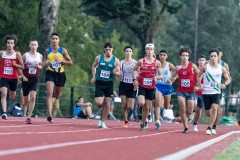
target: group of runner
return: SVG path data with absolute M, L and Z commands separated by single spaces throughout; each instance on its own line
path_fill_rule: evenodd
M 178 78 L 177 91 L 177 96 L 181 118 L 184 128 L 183 133 L 189 133 L 188 122 L 188 116 L 192 114 L 195 108 L 195 116 L 193 122 L 193 129 L 197 132 L 197 124 L 201 115 L 202 107 L 205 105 L 206 115 L 210 117 L 209 123 L 205 134 L 216 134 L 216 126 L 218 118 L 219 106 L 219 101 L 221 93 L 221 89 L 225 89 L 227 85 L 231 82 L 228 65 L 221 60 L 222 54 L 221 48 L 216 48 L 209 51 L 209 59 L 207 62 L 205 56 L 200 56 L 198 62 L 198 67 L 188 60 L 192 50 L 188 47 L 184 46 L 179 49 L 180 62 L 176 67 L 171 63 L 167 61 L 167 50 L 162 50 L 157 54 L 159 61 L 156 56 L 154 44 L 146 44 L 145 49 L 146 55 L 137 61 L 132 58 L 133 50 L 131 46 L 126 46 L 124 49 L 125 58 L 121 61 L 113 55 L 114 48 L 111 42 L 104 43 L 104 53 L 97 55 L 92 65 L 92 77 L 91 82 L 95 84 L 95 104 L 103 109 L 101 119 L 97 125 L 101 128 L 107 128 L 105 122 L 110 110 L 111 95 L 113 95 L 114 85 L 115 78 L 121 77 L 121 81 L 119 85 L 119 94 L 121 98 L 122 108 L 122 113 L 124 121 L 123 128 L 128 128 L 127 109 L 133 110 L 136 90 L 138 90 L 138 105 L 142 108 L 143 114 L 140 129 L 144 130 L 148 128 L 147 118 L 152 104 L 154 107 L 155 123 L 155 127 L 158 131 L 161 125 L 160 120 L 160 110 L 163 106 L 167 110 L 170 106 L 171 95 L 173 91 L 172 83 Z M 29 46 L 31 50 L 21 56 L 20 52 L 13 49 L 17 41 L 16 35 L 7 35 L 4 40 L 7 47 L 5 51 L 0 51 L 1 63 L 0 71 L 1 83 L 1 89 L 2 119 L 7 119 L 7 94 L 9 90 L 9 106 L 11 106 L 14 99 L 15 98 L 19 72 L 22 77 L 22 87 L 24 99 L 23 107 L 28 116 L 25 122 L 31 124 L 31 116 L 34 108 L 37 91 L 38 77 L 38 71 L 47 65 L 46 77 L 45 78 L 47 94 L 46 103 L 48 110 L 47 122 L 53 123 L 52 107 L 53 109 L 53 91 L 58 104 L 61 92 L 66 80 L 66 76 L 64 70 L 64 65 L 73 65 L 72 61 L 66 49 L 59 45 L 59 36 L 56 32 L 51 35 L 51 46 L 46 51 L 47 55 L 44 61 L 42 55 L 37 52 L 38 44 L 37 40 L 30 40 Z
M 42 56 L 43 55 L 37 52 L 38 45 L 38 41 L 34 39 L 30 40 L 29 44 L 30 50 L 21 56 L 20 52 L 15 50 L 14 48 L 17 42 L 17 37 L 14 35 L 5 35 L 4 41 L 6 44 L 6 50 L 0 51 L 1 65 L 0 70 L 1 84 L 0 89 L 1 93 L 2 119 L 7 120 L 7 106 L 11 107 L 14 99 L 16 95 L 16 92 L 19 75 L 20 74 L 22 78 L 23 103 L 24 113 L 28 116 L 24 123 L 30 124 L 32 123 L 30 118 L 34 109 L 38 83 L 38 73 L 43 67 L 43 66 L 47 65 L 47 69 L 45 78 L 47 94 L 46 100 L 46 104 L 48 109 L 48 114 L 47 121 L 53 123 L 52 115 L 53 97 L 54 85 L 55 87 L 55 101 L 59 103 L 58 99 L 59 99 L 61 92 L 62 88 L 65 84 L 66 76 L 64 72 L 64 65 L 73 65 L 72 61 L 66 49 L 60 46 L 59 45 L 59 37 L 58 33 L 51 33 L 51 45 L 46 51 L 46 60 L 43 60 Z M 7 95 L 9 91 L 9 100 L 8 105 L 7 102 Z
M 113 92 L 113 88 L 115 79 L 120 76 L 121 80 L 119 86 L 119 94 L 121 98 L 122 108 L 122 113 L 124 121 L 123 128 L 128 128 L 127 109 L 133 110 L 135 92 L 138 88 L 138 104 L 142 109 L 143 113 L 140 129 L 144 130 L 148 128 L 148 124 L 146 120 L 150 110 L 150 108 L 153 104 L 155 119 L 155 129 L 159 130 L 161 125 L 160 120 L 160 108 L 164 107 L 167 110 L 170 106 L 171 95 L 173 91 L 172 83 L 178 78 L 177 91 L 177 97 L 181 118 L 184 128 L 183 133 L 189 133 L 188 118 L 193 112 L 195 109 L 195 114 L 193 122 L 193 131 L 198 132 L 197 124 L 201 116 L 202 109 L 205 105 L 206 115 L 210 117 L 208 126 L 206 130 L 206 135 L 216 134 L 216 128 L 219 112 L 219 101 L 221 94 L 221 89 L 225 89 L 227 85 L 231 82 L 228 65 L 221 60 L 222 52 L 219 47 L 209 51 L 209 58 L 208 62 L 205 56 L 200 56 L 198 62 L 199 66 L 198 67 L 193 63 L 189 61 L 189 57 L 192 51 L 188 46 L 182 46 L 179 50 L 180 62 L 176 67 L 171 63 L 167 61 L 167 54 L 166 50 L 161 50 L 157 56 L 159 56 L 160 62 L 156 57 L 154 44 L 146 44 L 145 48 L 146 56 L 137 61 L 132 58 L 133 51 L 132 47 L 128 46 L 124 48 L 125 58 L 121 61 L 113 55 L 113 46 L 111 42 L 109 42 L 104 45 L 104 52 L 96 57 L 92 66 L 92 77 L 91 82 L 95 84 L 95 102 L 99 107 L 103 107 L 103 114 L 101 119 L 97 125 L 101 128 L 107 128 L 105 121 L 109 112 L 110 98 Z

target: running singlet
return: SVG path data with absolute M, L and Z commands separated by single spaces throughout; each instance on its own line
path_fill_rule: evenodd
M 115 58 L 116 60 L 115 56 L 112 55 L 112 59 L 109 61 L 105 61 L 104 58 L 104 54 L 101 54 L 100 57 L 98 64 L 98 66 L 96 72 L 96 80 L 107 81 L 113 81 L 114 79 L 113 69 L 115 68 Z
M 209 65 L 211 64 L 207 64 L 205 74 L 204 72 L 203 79 L 203 85 L 204 91 L 203 89 L 203 94 L 220 94 L 221 92 L 221 83 L 222 71 L 222 67 L 219 63 L 217 68 L 213 68 Z
M 63 47 L 59 46 L 58 50 L 57 52 L 53 52 L 52 47 L 49 47 L 48 49 L 47 58 L 49 63 L 48 68 L 48 70 L 55 72 L 61 73 L 64 72 L 64 65 L 61 63 L 57 63 L 55 60 L 56 57 L 60 59 L 60 60 L 64 60 L 63 51 Z
M 130 83 L 132 84 L 133 82 L 131 72 L 133 68 L 135 65 L 136 61 L 134 60 L 132 60 L 131 64 L 127 66 L 124 62 L 126 60 L 122 60 L 120 66 L 121 66 L 122 76 L 121 81 L 125 83 Z
M 185 69 L 180 65 L 177 66 L 178 70 L 177 73 L 178 71 L 178 78 L 179 76 L 178 83 L 178 92 L 194 92 L 194 87 L 196 82 L 194 80 L 194 74 L 192 70 L 192 64 L 193 63 L 189 62 L 187 67 Z
M 14 66 L 13 65 L 13 61 L 15 61 L 17 65 L 18 63 L 19 65 L 19 60 L 18 62 L 16 51 L 10 55 L 7 55 L 7 53 L 5 50 L 2 54 L 1 63 L 0 72 L 0 76 L 1 78 L 14 79 L 18 79 L 18 68 Z
M 28 77 L 34 77 L 38 76 L 38 69 L 37 67 L 41 61 L 41 54 L 37 52 L 36 55 L 36 57 L 34 57 L 28 52 L 24 55 L 26 55 L 26 59 L 24 65 L 25 70 L 24 68 L 23 73 L 23 74 Z
M 142 59 L 142 64 L 140 68 L 140 71 L 138 79 L 139 85 L 140 87 L 145 88 L 151 88 L 149 89 L 155 88 L 156 82 L 154 79 L 154 78 L 156 75 L 156 69 L 157 71 L 156 63 L 156 59 L 154 59 L 154 62 L 150 64 L 148 62 L 147 63 L 145 58 Z
M 172 74 L 171 69 L 170 71 L 169 64 L 171 63 L 167 62 L 164 68 L 161 68 L 162 74 L 162 78 L 163 76 L 162 80 L 158 80 L 158 81 L 163 82 L 167 82 L 167 80 L 169 80 L 171 78 Z M 158 72 L 156 74 L 158 77 Z

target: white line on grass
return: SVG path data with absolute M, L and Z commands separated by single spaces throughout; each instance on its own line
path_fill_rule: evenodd
M 187 148 L 169 155 L 165 156 L 155 159 L 156 160 L 182 160 L 198 152 L 203 149 L 208 147 L 213 144 L 218 142 L 234 134 L 239 134 L 240 132 L 240 131 L 233 131 L 229 132 L 225 134 L 210 140 L 204 142 Z
M 152 134 L 136 136 L 125 137 L 107 138 L 102 139 L 90 140 L 74 142 L 70 142 L 60 143 L 56 144 L 46 145 L 31 147 L 20 148 L 5 150 L 0 150 L 0 156 L 4 156 L 8 155 L 24 153 L 29 152 L 44 150 L 58 148 L 70 146 L 77 145 L 87 144 L 96 143 L 111 141 L 121 140 L 134 139 L 148 137 L 164 134 L 172 133 L 174 132 L 178 132 L 181 130 L 174 130 L 176 131 L 163 132 Z

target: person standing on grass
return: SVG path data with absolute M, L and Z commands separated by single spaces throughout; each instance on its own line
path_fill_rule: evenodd
M 172 82 L 175 81 L 175 77 L 178 76 L 178 77 L 177 98 L 180 109 L 180 113 L 182 122 L 183 122 L 184 130 L 182 133 L 187 133 L 189 132 L 187 115 L 191 115 L 193 111 L 194 107 L 194 101 L 195 95 L 194 90 L 196 82 L 194 79 L 194 72 L 198 73 L 199 71 L 198 67 L 196 65 L 189 61 L 189 56 L 192 52 L 190 48 L 186 46 L 184 46 L 179 49 L 179 53 L 181 61 L 181 63 L 174 68 L 171 80 Z
M 128 46 L 124 47 L 125 59 L 121 61 L 120 65 L 121 75 L 121 81 L 119 85 L 119 94 L 121 98 L 122 109 L 122 113 L 124 121 L 125 121 L 123 127 L 124 128 L 128 128 L 128 123 L 127 110 L 133 110 L 134 106 L 135 95 L 134 90 L 133 82 L 131 73 L 132 69 L 135 65 L 136 62 L 137 61 L 132 58 L 133 51 L 132 47 Z
M 217 119 L 217 116 L 219 108 L 219 103 L 221 91 L 221 89 L 225 89 L 226 87 L 230 82 L 231 81 L 228 72 L 225 67 L 222 67 L 220 63 L 219 65 L 218 59 L 219 61 L 219 52 L 217 49 L 213 49 L 209 51 L 210 60 L 208 64 L 207 64 L 203 67 L 201 69 L 197 76 L 197 84 L 199 88 L 203 90 L 202 94 L 203 94 L 204 105 L 205 107 L 206 115 L 210 117 L 209 120 L 208 126 L 206 130 L 206 135 L 216 134 L 216 126 L 213 126 Z M 222 76 L 224 76 L 226 82 L 222 83 Z M 203 84 L 201 84 L 202 76 L 203 74 Z
M 111 42 L 108 42 L 104 44 L 104 53 L 97 56 L 96 57 L 92 65 L 92 77 L 91 82 L 96 84 L 95 85 L 95 104 L 100 107 L 103 107 L 102 115 L 101 119 L 98 124 L 99 129 L 100 128 L 107 128 L 105 121 L 106 120 L 110 110 L 110 105 L 111 99 L 112 101 L 111 95 L 113 95 L 114 83 L 115 78 L 120 75 L 120 62 L 118 58 L 113 55 L 113 46 Z
M 154 51 L 154 44 L 150 43 L 146 44 L 145 48 L 146 56 L 138 61 L 132 70 L 132 74 L 134 85 L 134 90 L 136 90 L 138 86 L 138 102 L 139 106 L 143 108 L 142 122 L 140 126 L 140 130 L 145 130 L 149 127 L 146 120 L 148 116 L 151 107 L 155 89 L 156 84 L 157 80 L 161 79 L 162 78 L 161 67 L 161 63 L 156 59 Z M 157 118 L 155 124 L 157 129 L 158 127 L 159 129 L 160 123 L 159 118 L 158 120 Z M 139 75 L 138 78 L 134 76 L 136 76 L 135 72 L 139 71 Z M 158 74 L 158 76 L 156 76 L 156 71 Z M 159 107 L 159 111 L 160 113 L 160 109 Z
M 198 132 L 198 129 L 197 124 L 201 116 L 202 112 L 202 108 L 204 107 L 204 103 L 202 95 L 202 90 L 201 90 L 197 87 L 196 86 L 196 90 L 195 94 L 196 92 L 195 97 L 196 95 L 195 104 L 196 104 L 194 117 L 193 122 L 193 130 L 196 132 Z M 198 62 L 198 66 L 199 70 L 201 70 L 206 62 L 206 57 L 203 55 L 199 57 Z M 197 74 L 195 74 L 196 78 L 197 81 Z M 200 82 L 203 83 L 203 81 Z
M 29 44 L 30 50 L 30 51 L 25 53 L 22 58 L 23 60 L 24 65 L 24 69 L 22 72 L 20 69 L 20 73 L 22 76 L 22 84 L 23 98 L 24 96 L 23 104 L 24 114 L 25 116 L 27 111 L 27 118 L 24 123 L 31 124 L 31 120 L 30 118 L 32 115 L 33 109 L 34 111 L 36 97 L 37 93 L 38 79 L 38 70 L 41 69 L 42 69 L 42 56 L 41 54 L 37 52 L 38 44 L 37 40 L 31 40 Z M 29 100 L 29 96 L 30 94 L 30 98 Z M 28 107 L 29 104 L 29 109 Z
M 7 49 L 2 51 L 0 51 L 0 60 L 1 64 L 0 71 L 1 83 L 0 81 L 1 87 L 0 89 L 1 93 L 1 97 L 2 113 L 2 119 L 7 120 L 7 100 L 8 88 L 9 90 L 9 102 L 8 106 L 12 107 L 12 103 L 16 95 L 16 91 L 18 79 L 18 69 L 24 69 L 21 53 L 15 50 L 14 49 L 15 46 L 17 42 L 17 37 L 14 35 L 6 35 L 4 39 L 5 44 L 6 42 Z
M 59 46 L 60 38 L 58 33 L 52 33 L 51 36 L 51 45 L 47 50 L 47 61 L 48 67 L 46 73 L 46 78 L 45 78 L 47 94 L 46 102 L 48 111 L 48 114 L 47 121 L 51 123 L 53 122 L 53 117 L 52 113 L 53 105 L 52 94 L 53 96 L 54 86 L 55 88 L 55 96 L 56 100 L 55 101 L 59 103 L 58 99 L 60 98 L 61 93 L 62 89 L 65 85 L 66 77 L 64 70 L 64 66 L 67 65 L 73 65 L 73 63 L 69 55 L 67 50 L 61 46 Z

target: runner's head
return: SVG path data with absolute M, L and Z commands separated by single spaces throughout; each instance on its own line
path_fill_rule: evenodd
M 58 45 L 59 41 L 60 41 L 60 37 L 58 33 L 55 32 L 51 34 L 51 44 L 54 45 Z
M 113 50 L 113 46 L 111 42 L 108 42 L 104 44 L 104 52 L 107 57 L 111 57 Z
M 180 56 L 182 61 L 188 61 L 189 57 L 189 56 L 192 52 L 190 48 L 187 46 L 181 46 L 178 52 Z
M 30 40 L 29 44 L 30 50 L 35 51 L 37 50 L 38 46 L 38 41 L 34 39 L 33 39 L 31 40 Z
M 133 53 L 133 50 L 131 46 L 127 46 L 124 48 L 125 58 L 131 58 Z
M 155 57 L 154 48 L 155 50 L 154 44 L 150 43 L 148 43 L 147 45 L 146 43 L 145 50 L 147 57 L 148 55 L 151 56 L 151 54 L 154 58 Z
M 159 56 L 159 60 L 162 61 L 166 61 L 166 60 L 168 57 L 166 49 L 162 49 L 161 51 L 160 49 Z
M 202 56 L 199 56 L 198 61 L 199 66 L 203 66 L 206 62 L 206 57 L 204 55 L 200 55 Z
M 223 55 L 222 49 L 218 47 L 216 49 L 219 53 L 219 59 L 220 57 L 220 60 Z
M 14 47 L 17 43 L 18 39 L 17 41 L 17 36 L 13 34 L 11 35 L 6 35 L 4 39 L 4 41 L 6 44 L 8 49 L 10 49 L 10 50 L 14 48 Z
M 210 61 L 211 62 L 218 62 L 220 52 L 219 54 L 219 51 L 215 48 L 209 51 Z

